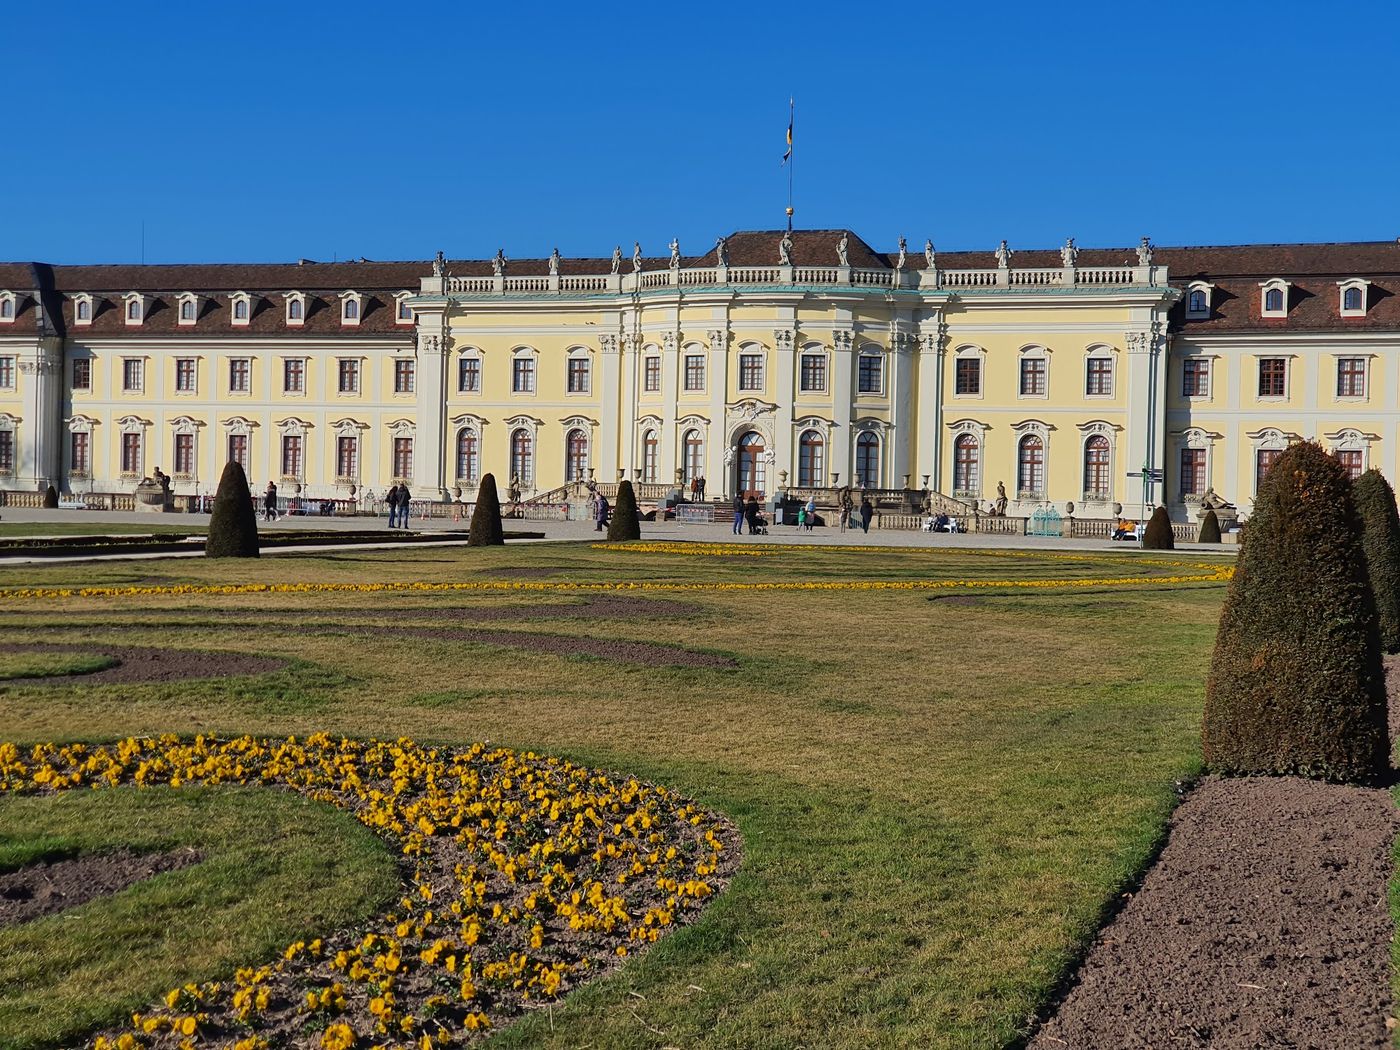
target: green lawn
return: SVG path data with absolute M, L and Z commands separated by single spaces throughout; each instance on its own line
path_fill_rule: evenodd
M 0 737 L 28 742 L 158 732 L 349 733 L 461 743 L 479 739 L 557 754 L 660 781 L 734 817 L 746 841 L 742 873 L 701 920 L 602 982 L 496 1036 L 499 1047 L 1001 1047 L 1014 1043 L 1096 928 L 1104 907 L 1144 865 L 1162 832 L 1178 781 L 1199 769 L 1198 732 L 1204 673 L 1224 585 L 1161 582 L 1144 586 L 937 592 L 875 590 L 642 592 L 636 598 L 685 602 L 691 613 L 604 620 L 531 618 L 547 606 L 586 600 L 570 591 L 149 596 L 0 602 L 7 639 L 94 640 L 277 653 L 297 661 L 278 674 L 203 684 L 68 687 L 0 686 Z M 788 551 L 773 557 L 699 557 L 551 544 L 488 550 L 455 548 L 351 552 L 240 563 L 194 560 L 32 568 L 15 585 L 496 580 L 667 583 L 900 580 L 1046 580 L 1193 575 L 1197 554 L 1000 557 L 949 551 Z M 487 627 L 637 640 L 724 652 L 737 658 L 738 670 L 659 668 L 383 632 L 383 609 L 516 608 L 519 618 Z M 0 987 L 12 986 L 9 959 L 0 950 Z

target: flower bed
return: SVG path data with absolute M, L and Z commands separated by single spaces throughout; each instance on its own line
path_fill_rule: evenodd
M 130 738 L 104 746 L 42 744 L 26 750 L 0 742 L 0 795 L 125 786 L 255 784 L 287 789 L 345 809 L 393 844 L 404 860 L 405 892 L 395 909 L 364 928 L 336 931 L 290 945 L 276 961 L 239 970 L 228 980 L 173 988 L 161 1003 L 133 1015 L 130 1025 L 96 1036 L 94 1050 L 171 1050 L 196 1046 L 258 1050 L 307 1040 L 328 1050 L 404 1045 L 423 1050 L 459 1045 L 611 969 L 676 926 L 691 920 L 738 866 L 738 841 L 732 826 L 664 788 L 583 768 L 566 761 L 478 745 L 460 749 L 433 749 L 407 741 L 336 741 L 321 733 L 305 739 Z

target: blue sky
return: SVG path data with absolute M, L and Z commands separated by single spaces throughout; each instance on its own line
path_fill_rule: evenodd
M 796 97 L 796 225 L 850 227 L 881 250 L 931 237 L 941 249 L 1054 246 L 1071 234 L 1083 245 L 1125 245 L 1148 233 L 1160 244 L 1400 238 L 1400 137 L 1396 124 L 1400 13 L 1398 5 L 1038 3 L 596 5 L 575 3 L 390 5 L 346 0 L 336 4 L 14 4 L 5 17 L 9 46 L 0 73 L 9 130 L 0 140 L 0 258 L 76 262 L 139 262 L 143 220 L 147 262 L 368 258 L 487 257 L 501 244 L 509 255 L 603 255 L 638 238 L 651 255 L 677 235 L 685 253 L 705 251 L 720 232 L 782 226 L 787 182 L 780 163 L 790 95 Z

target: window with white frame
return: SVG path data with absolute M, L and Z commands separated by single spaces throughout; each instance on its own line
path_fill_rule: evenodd
M 820 431 L 813 429 L 807 429 L 802 432 L 799 439 L 798 474 L 798 486 L 806 488 L 825 487 L 825 441 Z
M 1367 396 L 1367 358 L 1358 356 L 1337 357 L 1337 370 L 1336 393 L 1338 398 L 1363 399 Z
M 91 358 L 77 358 L 72 361 L 72 389 L 86 391 L 91 389 L 91 382 L 92 362 Z
M 176 433 L 174 437 L 173 456 L 173 476 L 181 478 L 192 478 L 195 473 L 195 433 Z
M 513 431 L 510 442 L 512 478 L 517 479 L 522 487 L 529 489 L 533 487 L 534 467 L 534 441 L 530 431 L 522 427 Z
M 1187 357 L 1182 360 L 1182 397 L 1208 398 L 1210 394 L 1211 362 L 1209 358 L 1195 357 Z
M 121 434 L 121 473 L 128 477 L 142 476 L 143 452 L 143 432 L 129 430 Z
M 881 462 L 880 437 L 872 431 L 864 431 L 859 434 L 856 444 L 855 467 L 856 483 L 865 488 L 880 488 L 881 474 L 880 466 Z
M 1287 397 L 1288 371 L 1288 359 L 1281 357 L 1263 357 L 1258 360 L 1258 398 L 1283 398 Z
M 661 358 L 656 355 L 649 355 L 644 358 L 644 391 L 648 393 L 658 393 L 661 388 Z
M 0 475 L 7 476 L 13 475 L 15 468 L 15 431 L 11 425 L 0 425 Z
M 1367 298 L 1370 282 L 1362 279 L 1353 279 L 1346 281 L 1338 282 L 1340 299 L 1340 314 L 1344 317 L 1364 317 L 1367 310 Z
M 656 429 L 649 428 L 643 432 L 642 443 L 642 482 L 647 483 L 656 483 L 658 467 L 658 449 L 659 443 Z
M 456 446 L 456 476 L 458 480 L 475 484 L 479 474 L 479 444 L 476 431 L 469 427 L 464 427 L 458 431 Z
M 954 496 L 960 498 L 980 498 L 980 467 L 981 449 L 979 439 L 972 433 L 961 433 L 954 442 L 953 477 Z
M 8 292 L 0 293 L 0 322 L 9 323 L 14 321 L 16 314 L 16 298 L 13 293 Z
M 1364 453 L 1358 449 L 1338 449 L 1334 453 L 1347 471 L 1348 477 L 1353 481 L 1357 480 L 1363 472 L 1364 466 Z
M 249 437 L 248 433 L 230 432 L 227 438 L 227 461 L 240 464 L 246 474 L 249 464 Z
M 355 292 L 347 292 L 342 294 L 341 313 L 341 324 L 347 326 L 359 326 L 362 314 L 362 296 Z
M 75 297 L 74 308 L 74 315 L 75 323 L 79 325 L 87 325 L 91 324 L 93 313 L 93 302 L 91 296 L 85 295 Z
M 825 353 L 820 351 L 802 353 L 800 367 L 800 390 L 805 393 L 824 393 L 827 389 L 827 358 Z
M 288 479 L 299 479 L 302 475 L 304 462 L 303 457 L 303 436 L 299 434 L 285 433 L 281 436 L 281 476 Z
M 742 391 L 759 391 L 763 389 L 763 354 L 756 352 L 744 352 L 739 355 L 739 366 L 738 389 Z
M 954 395 L 964 397 L 980 397 L 982 393 L 982 359 L 979 353 L 961 354 L 955 358 Z
M 347 434 L 337 435 L 337 444 L 336 475 L 338 479 L 351 480 L 357 479 L 359 475 L 359 443 L 358 434 Z
M 699 430 L 695 429 L 690 429 L 685 432 L 683 439 L 683 458 L 684 480 L 687 484 L 703 476 L 704 472 L 704 440 Z
M 231 323 L 236 326 L 246 326 L 250 323 L 251 313 L 251 295 L 241 292 L 231 294 Z
M 862 351 L 858 357 L 858 394 L 879 394 L 883 392 L 883 356 L 880 352 L 868 351 Z
M 1213 285 L 1205 282 L 1197 281 L 1188 285 L 1186 300 L 1186 318 L 1191 319 L 1202 319 L 1210 317 Z
M 1112 397 L 1114 389 L 1114 360 L 1108 352 L 1095 352 L 1086 358 L 1085 397 Z
M 685 354 L 684 363 L 684 391 L 693 392 L 703 391 L 705 387 L 705 354 Z
M 1288 300 L 1290 283 L 1281 279 L 1273 279 L 1260 285 L 1262 292 L 1261 307 L 1262 317 L 1286 317 L 1288 310 Z
M 582 428 L 573 428 L 567 434 L 565 448 L 565 482 L 576 482 L 585 480 L 587 476 L 588 448 L 588 435 Z
M 91 433 L 86 430 L 70 432 L 69 451 L 70 474 L 75 477 L 88 477 L 91 469 Z
M 299 357 L 289 357 L 283 359 L 284 394 L 301 394 L 305 392 L 306 372 L 306 359 Z
M 396 323 L 401 324 L 412 324 L 414 320 L 413 310 L 409 303 L 410 293 L 401 291 L 396 297 Z
M 518 394 L 533 394 L 536 388 L 535 379 L 535 359 L 533 355 L 527 352 L 517 354 L 512 361 L 512 392 Z
M 123 392 L 141 392 L 144 388 L 144 358 L 124 358 L 122 362 Z
M 1045 478 L 1046 474 L 1045 445 L 1043 438 L 1037 434 L 1026 434 L 1021 437 L 1018 443 L 1017 499 L 1022 500 L 1041 500 L 1045 498 Z
M 585 351 L 571 351 L 566 364 L 567 369 L 566 388 L 569 394 L 588 394 L 591 387 L 591 363 Z
M 415 366 L 416 362 L 412 359 L 399 359 L 394 362 L 394 393 L 399 394 L 411 394 L 415 392 Z
M 1207 485 L 1207 449 L 1198 447 L 1184 447 L 1180 449 L 1179 468 L 1180 496 L 1184 500 L 1190 497 L 1198 497 L 1205 492 Z
M 175 380 L 175 388 L 177 392 L 186 393 L 192 393 L 196 392 L 197 363 L 195 358 L 189 357 L 176 358 L 175 367 L 176 371 Z
M 200 297 L 193 293 L 182 293 L 178 298 L 178 324 L 185 326 L 194 325 L 198 319 L 200 304 Z
M 287 326 L 303 326 L 305 321 L 306 305 L 304 294 L 294 292 L 286 294 L 286 311 L 285 318 Z
M 343 395 L 350 394 L 358 394 L 360 387 L 360 360 L 343 358 L 338 360 L 338 392 Z
M 234 393 L 251 393 L 251 359 L 240 357 L 229 359 L 229 392 Z
M 1111 447 L 1108 438 L 1099 433 L 1088 437 L 1084 444 L 1084 454 L 1083 475 L 1084 479 L 1083 496 L 1084 500 L 1107 500 L 1111 494 L 1111 479 L 1110 475 Z
M 15 386 L 16 357 L 9 355 L 0 356 L 0 389 L 12 390 Z
M 458 393 L 479 393 L 481 389 L 481 359 L 474 355 L 464 355 L 458 359 Z
M 1037 352 L 1022 353 L 1019 363 L 1019 397 L 1046 397 L 1048 392 L 1048 360 L 1044 355 Z
M 140 325 L 144 323 L 146 308 L 146 297 L 138 293 L 128 293 L 125 297 L 125 321 L 127 325 Z
M 1255 477 L 1255 489 L 1256 495 L 1260 486 L 1272 467 L 1284 450 L 1277 448 L 1258 448 L 1255 453 L 1256 464 Z

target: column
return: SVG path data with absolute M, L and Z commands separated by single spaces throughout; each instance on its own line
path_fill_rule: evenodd
M 62 487 L 63 479 L 61 475 L 63 426 L 62 412 L 63 362 L 62 341 L 56 338 L 43 338 L 34 345 L 32 356 L 21 357 L 18 363 L 24 386 L 22 421 L 16 440 L 16 481 L 31 483 L 34 490 L 41 490 L 52 484 L 57 489 Z M 30 437 L 32 453 L 28 456 L 23 446 L 26 432 Z
M 832 406 L 834 424 L 829 452 L 828 475 L 839 474 L 839 485 L 850 484 L 852 475 L 852 431 L 853 405 L 852 388 L 855 363 L 853 354 L 854 330 L 835 330 L 833 334 L 832 379 Z
M 634 339 L 626 339 L 625 350 L 619 334 L 608 333 L 600 336 L 600 430 L 599 443 L 593 461 L 596 481 L 615 481 L 619 462 L 630 462 L 633 439 L 631 420 L 635 412 L 635 391 L 633 387 L 637 349 Z
M 425 315 L 419 313 L 415 374 L 416 396 L 416 425 L 414 434 L 412 491 L 421 498 L 450 499 L 450 494 L 445 484 L 449 451 L 446 446 L 446 368 L 451 355 L 446 309 Z M 362 470 L 362 477 L 372 475 Z
M 1160 338 L 1155 334 L 1155 324 L 1146 329 L 1124 333 L 1127 349 L 1126 420 L 1121 469 L 1128 473 L 1162 468 L 1165 449 L 1165 369 L 1161 365 Z M 1153 483 L 1135 477 L 1127 479 L 1125 505 L 1137 507 L 1140 514 L 1148 515 L 1163 493 L 1163 482 Z
M 707 372 L 710 425 L 706 439 L 704 476 L 707 484 L 706 499 L 731 493 L 732 469 L 726 462 L 728 439 L 726 424 L 728 343 L 729 333 L 727 328 L 709 329 Z
M 796 356 L 796 331 L 792 328 L 774 329 L 774 351 L 773 394 L 776 405 L 774 417 L 774 450 L 773 475 L 768 481 L 769 496 L 776 492 L 780 483 L 778 471 L 787 471 L 789 484 L 795 484 L 797 466 L 793 446 L 793 404 L 796 394 L 795 368 Z
M 682 378 L 679 365 L 679 331 L 673 330 L 663 333 L 662 372 L 662 388 L 669 393 L 663 402 L 663 417 L 658 449 L 658 478 L 668 481 L 674 481 L 674 467 L 678 461 L 676 427 L 679 400 L 682 395 Z M 636 466 L 635 462 L 626 465 Z
M 914 338 L 907 332 L 895 330 L 891 332 L 891 375 L 889 396 L 890 410 L 890 428 L 886 439 L 889 446 L 886 459 L 888 473 L 883 488 L 896 488 L 903 484 L 904 474 L 913 474 L 912 457 L 915 435 L 913 407 Z M 911 476 L 910 482 L 913 486 L 917 480 Z
M 919 476 L 910 480 L 913 487 L 922 487 L 922 474 L 929 474 L 929 488 L 936 492 L 944 491 L 941 467 L 944 429 L 943 406 L 944 375 L 946 359 L 947 325 L 939 319 L 931 323 L 934 331 L 925 331 L 920 343 L 918 374 L 918 450 L 913 467 Z

